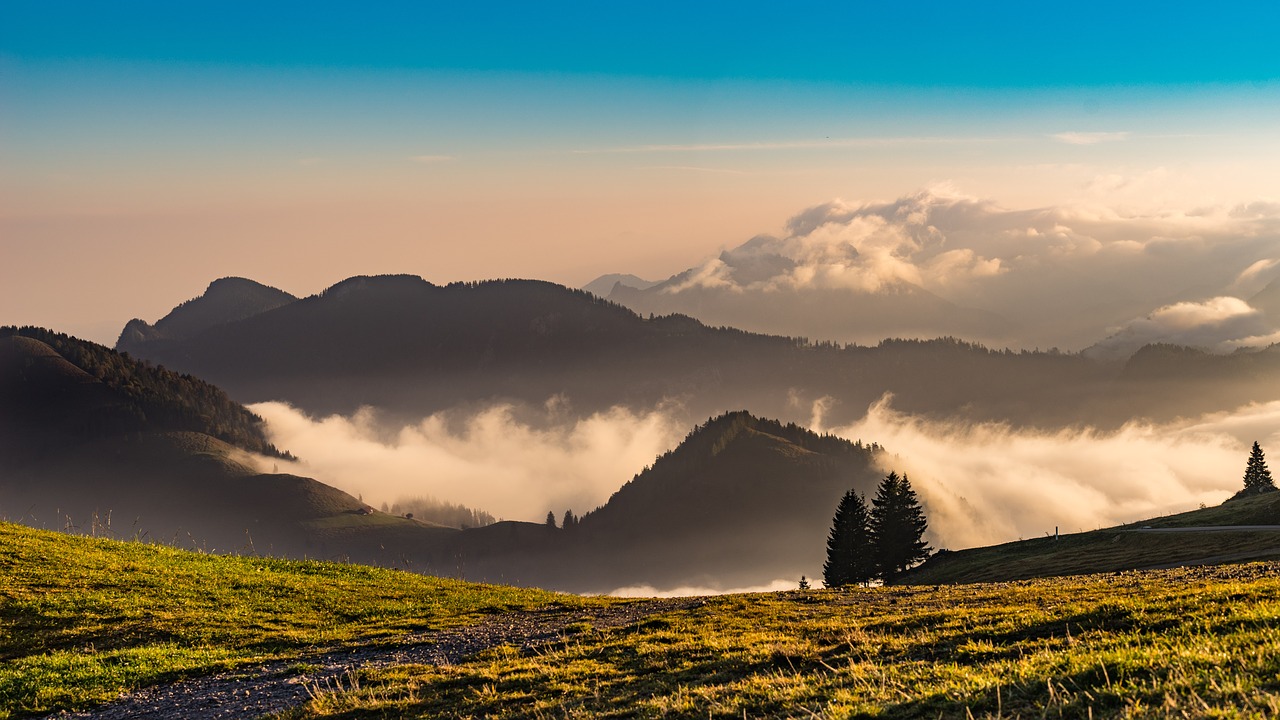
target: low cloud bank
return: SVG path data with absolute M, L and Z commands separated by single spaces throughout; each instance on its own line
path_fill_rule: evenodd
M 956 423 L 911 416 L 894 410 L 887 396 L 855 423 L 830 428 L 823 425 L 824 401 L 815 402 L 811 428 L 882 445 L 889 450 L 884 469 L 908 473 L 929 514 L 933 545 L 954 549 L 1042 536 L 1059 527 L 1063 533 L 1103 527 L 1219 503 L 1239 488 L 1250 444 L 1257 439 L 1265 449 L 1280 448 L 1280 400 L 1170 424 L 1131 423 L 1112 433 L 1083 428 L 1046 432 L 993 423 Z M 438 413 L 411 425 L 387 427 L 369 408 L 354 415 L 313 418 L 283 403 L 260 403 L 251 408 L 266 419 L 271 441 L 304 459 L 292 468 L 280 462 L 280 469 L 317 478 L 376 504 L 423 494 L 487 511 L 503 519 L 541 522 L 549 509 L 559 518 L 567 508 L 580 515 L 606 502 L 611 494 L 662 453 L 675 447 L 688 429 L 675 412 L 637 412 L 620 407 L 579 420 L 558 419 L 553 407 L 534 420 L 505 404 L 472 413 Z M 662 593 L 686 595 L 725 591 L 713 588 L 680 588 Z M 654 588 L 620 588 L 614 593 L 654 595 Z M 781 589 L 781 581 L 759 589 Z
M 518 419 L 516 409 L 504 404 L 464 416 L 443 411 L 404 427 L 387 427 L 373 409 L 365 408 L 353 415 L 312 418 L 285 403 L 271 402 L 252 405 L 251 409 L 266 420 L 270 441 L 303 459 L 289 471 L 315 478 L 359 497 L 371 505 L 424 495 L 486 511 L 505 520 L 542 521 L 550 509 L 559 519 L 567 508 L 580 515 L 604 503 L 611 494 L 662 453 L 674 447 L 687 429 L 662 412 L 636 413 L 621 407 L 574 421 L 556 421 L 554 407 L 547 408 L 543 426 Z
M 685 597 L 730 594 L 773 592 L 798 589 L 797 580 L 775 580 L 767 584 L 755 586 L 724 589 L 714 587 L 686 586 L 669 589 L 659 589 L 650 585 L 629 586 L 616 589 L 608 593 L 609 596 L 629 598 L 634 597 Z M 813 587 L 821 587 L 821 579 L 809 578 Z
M 1280 448 L 1280 401 L 1254 405 L 1185 422 L 1162 425 L 1131 423 L 1112 433 L 1080 428 L 1047 433 L 995 423 L 961 424 L 921 419 L 894 411 L 886 397 L 856 424 L 828 429 L 839 436 L 877 441 L 891 451 L 884 468 L 907 473 L 928 511 L 933 545 L 956 549 L 1052 534 L 1056 525 L 1063 533 L 1089 530 L 1219 503 L 1239 489 L 1251 441 Z

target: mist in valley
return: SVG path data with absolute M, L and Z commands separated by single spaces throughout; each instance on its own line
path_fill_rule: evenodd
M 956 549 L 1053 534 L 1095 529 L 1216 504 L 1238 490 L 1249 444 L 1256 439 L 1265 447 L 1280 440 L 1280 401 L 1265 402 L 1168 423 L 1133 421 L 1106 431 L 1084 425 L 1049 431 L 1004 423 L 938 419 L 895 410 L 892 396 L 884 396 L 853 423 L 828 423 L 829 399 L 811 403 L 806 424 L 816 431 L 885 447 L 877 462 L 882 472 L 908 473 L 928 513 L 933 546 Z M 301 458 L 292 471 L 318 478 L 376 505 L 422 494 L 489 512 L 501 519 L 540 523 L 551 510 L 559 523 L 566 508 L 580 516 L 604 504 L 621 486 L 680 441 L 690 423 L 678 406 L 640 411 L 619 407 L 583 418 L 563 417 L 544 407 L 541 414 L 503 404 L 479 410 L 436 413 L 410 425 L 387 423 L 372 407 L 350 416 L 311 417 L 285 403 L 260 403 L 251 408 L 264 417 L 271 442 L 290 449 Z
M 673 448 L 688 429 L 670 413 L 654 410 L 639 413 L 620 407 L 583 417 L 557 418 L 554 407 L 538 411 L 505 404 L 474 411 L 440 412 L 406 425 L 384 421 L 375 408 L 365 408 L 353 415 L 313 418 L 286 403 L 252 404 L 251 409 L 265 419 L 269 436 L 301 458 L 293 471 L 317 478 L 357 496 L 373 506 L 424 495 L 488 512 L 501 519 L 541 522 L 550 510 L 560 519 L 566 509 L 582 514 L 601 505 L 627 480 L 662 453 Z

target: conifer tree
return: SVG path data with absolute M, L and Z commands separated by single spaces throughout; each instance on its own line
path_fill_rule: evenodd
M 874 555 L 874 545 L 869 524 L 870 518 L 865 499 L 859 494 L 850 489 L 842 498 L 837 508 L 827 543 L 827 559 L 823 568 L 823 581 L 826 587 L 831 588 L 860 583 L 864 584 L 874 577 L 877 565 Z
M 1244 476 L 1244 490 L 1248 493 L 1260 493 L 1277 489 L 1265 461 L 1265 455 L 1259 443 L 1254 441 Z
M 556 521 L 554 511 L 548 511 L 545 522 L 546 525 L 551 528 L 557 528 Z
M 891 471 L 882 481 L 873 500 L 870 515 L 870 526 L 875 545 L 875 556 L 878 563 L 878 576 L 888 584 L 895 576 L 928 557 L 931 549 L 923 538 L 928 525 L 924 513 L 906 475 L 900 476 Z

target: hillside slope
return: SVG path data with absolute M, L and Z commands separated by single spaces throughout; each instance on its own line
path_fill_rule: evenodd
M 899 583 L 908 584 L 999 582 L 1046 577 L 1280 558 L 1280 491 L 1229 501 L 1216 506 L 1094 531 L 1061 535 L 1058 539 L 1046 537 L 937 554 L 918 567 L 901 576 Z M 1188 530 L 1192 528 L 1216 528 L 1210 531 Z M 1261 531 L 1257 526 L 1275 526 Z
M 408 633 L 475 624 L 495 612 L 601 605 L 600 601 L 504 587 L 482 586 L 356 565 L 223 556 L 181 551 L 171 547 L 71 536 L 0 522 L 0 718 L 38 714 L 112 701 L 125 691 L 275 658 L 295 658 L 323 648 L 384 640 Z M 297 683 L 298 668 L 287 678 Z
M 466 578 L 519 583 L 584 592 L 606 592 L 627 586 L 732 588 L 769 585 L 772 581 L 818 575 L 831 516 L 840 497 L 851 488 L 871 493 L 882 473 L 877 467 L 881 449 L 756 417 L 741 411 L 719 416 L 694 429 L 679 447 L 661 457 L 573 527 L 554 529 L 532 524 L 502 523 L 460 534 L 448 556 L 466 567 Z
M 214 280 L 202 295 L 179 305 L 152 326 L 141 319 L 131 320 L 123 330 L 117 343 L 117 349 L 135 354 L 149 344 L 189 338 L 211 327 L 247 318 L 289 303 L 298 299 L 291 294 L 244 278 L 227 277 Z
M 799 708 L 816 717 L 1270 717 L 1280 701 L 1274 676 L 1280 663 L 1280 566 L 1275 563 L 1128 573 L 953 587 L 892 587 L 720 596 L 673 603 L 628 603 L 466 584 L 359 566 L 215 556 L 42 532 L 0 523 L 0 589 L 7 632 L 0 634 L 0 719 L 113 703 L 121 691 L 235 669 L 171 711 L 256 707 L 263 696 L 285 697 L 284 717 L 567 717 L 794 718 Z M 156 709 L 145 699 L 113 705 L 114 716 L 136 716 Z
M 260 552 L 281 555 L 343 558 L 402 565 L 406 558 L 383 550 L 388 537 L 403 545 L 427 543 L 453 531 L 375 512 L 358 499 L 311 479 L 263 471 L 287 457 L 267 441 L 258 418 L 209 383 L 135 360 L 98 345 L 38 328 L 1 328 L 0 333 L 0 515 L 32 525 L 126 538 L 139 538 L 216 551 Z

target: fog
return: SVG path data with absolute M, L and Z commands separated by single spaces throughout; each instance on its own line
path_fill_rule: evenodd
M 1256 439 L 1266 448 L 1280 440 L 1280 402 L 1255 405 L 1179 423 L 1156 425 L 1133 422 L 1112 433 L 1085 428 L 1048 432 L 1033 431 L 996 423 L 963 424 L 926 420 L 896 412 L 887 396 L 856 423 L 827 430 L 841 436 L 879 442 L 889 450 L 883 468 L 908 474 L 928 512 L 933 546 L 957 549 L 1053 534 L 1055 526 L 1065 533 L 1095 529 L 1220 503 L 1240 488 L 1250 445 Z M 821 406 L 815 408 L 815 418 L 820 423 Z
M 1051 432 L 1029 430 L 998 423 L 959 423 L 925 419 L 896 411 L 887 395 L 855 423 L 830 427 L 823 423 L 827 399 L 814 403 L 811 428 L 887 447 L 883 469 L 908 473 L 927 510 L 933 546 L 954 549 L 1041 536 L 1060 528 L 1064 533 L 1098 528 L 1219 503 L 1239 488 L 1251 441 L 1280 448 L 1280 400 L 1167 424 L 1130 423 L 1111 433 L 1083 427 Z M 674 447 L 689 430 L 675 407 L 640 413 L 620 407 L 579 420 L 560 417 L 553 404 L 536 412 L 500 405 L 479 411 L 438 413 L 408 426 L 389 426 L 370 408 L 349 416 L 313 418 L 283 403 L 261 403 L 251 408 L 266 419 L 270 440 L 302 458 L 291 471 L 329 483 L 375 504 L 425 494 L 487 511 L 503 519 L 541 522 L 549 509 L 559 518 L 567 508 L 580 515 L 606 502 L 610 495 L 663 452 Z M 681 594 L 697 594 L 698 589 L 683 588 Z
M 505 520 L 542 521 L 550 509 L 559 519 L 567 508 L 580 515 L 604 503 L 611 494 L 659 455 L 675 446 L 688 430 L 662 411 L 639 413 L 620 408 L 574 420 L 560 420 L 553 402 L 534 421 L 518 418 L 517 408 L 502 404 L 475 413 L 440 412 L 408 426 L 388 426 L 371 407 L 352 415 L 312 418 L 285 403 L 271 402 L 252 405 L 250 409 L 265 419 L 271 442 L 301 458 L 290 471 L 333 485 L 375 506 L 407 497 L 426 495 L 486 511 Z
M 684 597 L 714 595 L 772 592 L 798 589 L 798 580 L 780 579 L 762 585 L 724 589 L 707 586 L 684 586 L 667 589 L 660 589 L 650 585 L 640 585 L 617 588 L 606 594 L 614 597 L 635 598 L 674 597 Z M 808 578 L 812 587 L 822 587 L 821 578 Z

